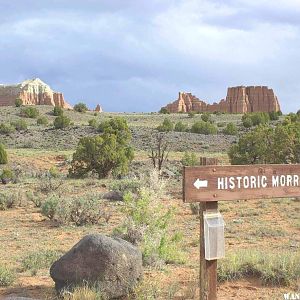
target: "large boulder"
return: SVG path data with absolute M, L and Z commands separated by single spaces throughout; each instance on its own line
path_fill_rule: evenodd
M 68 252 L 64 255 L 51 266 L 50 274 L 55 283 L 56 290 L 59 294 L 63 290 L 72 290 L 73 287 L 82 283 L 97 284 L 103 294 L 110 299 L 125 296 L 129 293 L 142 277 L 143 270 L 142 265 L 142 255 L 138 248 L 126 241 L 118 238 L 113 238 L 100 234 L 92 234 L 86 236 L 81 240 Z

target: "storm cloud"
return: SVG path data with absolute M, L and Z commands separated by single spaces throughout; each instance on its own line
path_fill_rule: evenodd
M 227 87 L 239 85 L 267 85 L 273 88 L 280 100 L 284 112 L 294 111 L 300 108 L 299 98 L 300 92 L 299 77 L 300 51 L 300 3 L 296 0 L 261 1 L 253 0 L 220 1 L 204 0 L 148 0 L 112 0 L 108 1 L 94 0 L 42 0 L 0 0 L 0 83 L 14 83 L 31 78 L 38 77 L 49 84 L 55 90 L 63 92 L 67 100 L 73 104 L 79 101 L 85 101 L 92 109 L 99 102 L 106 111 L 157 111 L 163 105 L 177 98 L 178 91 L 188 91 L 209 102 L 218 101 L 225 96 Z

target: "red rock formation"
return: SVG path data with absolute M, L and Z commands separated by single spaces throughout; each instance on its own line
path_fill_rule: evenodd
M 96 106 L 94 111 L 97 112 L 103 112 L 102 108 L 99 104 Z
M 47 105 L 58 106 L 64 108 L 72 108 L 64 99 L 63 93 L 54 92 L 46 83 L 37 78 L 36 79 L 28 80 L 16 85 L 0 85 L 0 106 L 14 106 L 16 98 L 20 98 L 23 102 L 24 105 Z
M 169 104 L 165 108 L 171 113 L 195 111 L 196 112 L 214 112 L 216 111 L 230 113 L 264 112 L 280 111 L 280 105 L 278 99 L 272 90 L 265 86 L 240 86 L 236 87 L 232 87 L 228 88 L 226 99 L 222 99 L 219 103 L 208 104 L 189 93 L 185 93 L 179 92 L 179 96 L 177 100 Z

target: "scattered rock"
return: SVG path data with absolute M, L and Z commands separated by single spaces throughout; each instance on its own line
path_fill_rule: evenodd
M 39 300 L 37 299 L 25 297 L 21 297 L 13 295 L 10 295 L 6 297 L 2 300 Z
M 92 284 L 96 283 L 108 299 L 117 298 L 125 296 L 137 283 L 142 277 L 143 270 L 142 267 L 142 254 L 137 248 L 128 242 L 118 238 L 113 238 L 100 234 L 94 234 L 86 236 L 81 240 L 68 252 L 64 255 L 51 266 L 50 274 L 55 283 L 56 291 L 60 292 L 65 289 L 70 290 L 75 286 L 87 282 Z

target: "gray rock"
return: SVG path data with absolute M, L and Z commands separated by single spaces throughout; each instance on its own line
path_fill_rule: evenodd
M 126 296 L 142 278 L 143 271 L 142 264 L 142 255 L 138 248 L 128 242 L 118 238 L 113 238 L 100 234 L 94 234 L 86 236 L 81 240 L 68 252 L 64 255 L 51 266 L 50 275 L 55 282 L 55 286 L 58 293 L 64 290 L 71 290 L 75 286 L 86 282 L 97 285 L 105 296 L 110 299 Z
M 104 199 L 118 201 L 123 201 L 123 195 L 120 193 L 116 191 L 110 191 L 106 193 L 103 196 Z

